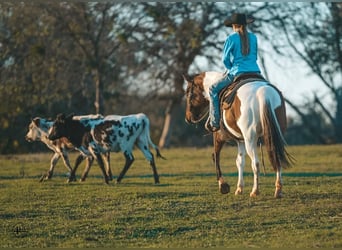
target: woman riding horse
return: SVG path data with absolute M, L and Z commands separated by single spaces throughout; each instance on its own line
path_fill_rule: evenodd
M 252 22 L 255 20 L 248 17 L 244 14 L 235 13 L 228 19 L 224 21 L 225 26 L 233 28 L 234 33 L 228 36 L 225 42 L 223 50 L 222 60 L 227 70 L 223 78 L 212 85 L 209 90 L 210 98 L 210 111 L 208 119 L 205 126 L 208 131 L 215 132 L 220 129 L 220 123 L 219 94 L 222 89 L 230 84 L 234 79 L 236 77 L 244 73 L 255 73 L 260 74 L 260 70 L 257 64 L 257 39 L 254 33 L 247 31 L 247 24 Z

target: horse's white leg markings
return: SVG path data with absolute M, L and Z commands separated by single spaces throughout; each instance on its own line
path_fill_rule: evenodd
M 276 179 L 275 186 L 276 188 L 274 196 L 276 198 L 281 198 L 282 196 L 282 182 L 281 167 L 279 167 L 276 173 Z
M 238 142 L 238 152 L 236 160 L 236 164 L 238 171 L 238 179 L 237 188 L 235 192 L 235 195 L 239 195 L 243 193 L 244 184 L 243 175 L 245 163 L 245 158 L 246 154 L 245 143 L 243 142 Z
M 259 173 L 260 171 L 259 162 L 257 150 L 257 146 L 256 139 L 252 138 L 254 139 L 247 139 L 246 142 L 248 141 L 250 143 L 246 143 L 246 150 L 251 160 L 251 166 L 253 171 L 254 177 L 254 183 L 253 185 L 252 192 L 250 193 L 250 197 L 254 197 L 258 195 L 259 193 Z
M 249 197 L 256 197 L 259 193 L 259 165 L 257 141 L 258 139 L 257 129 L 257 125 L 256 125 L 258 120 L 254 113 L 248 112 L 241 106 L 241 113 L 244 114 L 240 118 L 237 123 L 241 130 L 244 139 L 245 149 L 247 153 L 251 160 L 251 165 L 253 172 L 254 178 L 254 182 L 252 190 Z M 249 124 L 252 122 L 254 124 Z
M 218 181 L 219 187 L 221 190 L 221 185 L 226 182 L 225 181 L 223 178 L 224 177 L 220 177 Z

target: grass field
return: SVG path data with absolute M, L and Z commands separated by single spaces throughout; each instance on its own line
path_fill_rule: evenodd
M 167 160 L 156 159 L 161 182 L 158 186 L 153 184 L 152 171 L 140 152 L 135 151 L 136 160 L 121 184 L 104 185 L 97 163 L 94 165 L 86 182 L 66 183 L 66 169 L 60 161 L 56 167 L 53 179 L 42 183 L 38 182 L 41 175 L 48 170 L 51 153 L 37 154 L 0 156 L 0 190 L 1 194 L 0 217 L 1 232 L 0 245 L 4 247 L 153 247 L 271 247 L 300 247 L 319 248 L 342 247 L 342 144 L 331 146 L 316 146 L 288 147 L 289 152 L 296 158 L 296 165 L 284 171 L 284 199 L 273 199 L 275 176 L 266 159 L 266 175 L 261 174 L 260 183 L 260 196 L 256 198 L 248 197 L 252 187 L 252 179 L 250 161 L 246 160 L 245 191 L 242 196 L 235 196 L 234 191 L 237 180 L 235 163 L 236 147 L 226 146 L 222 152 L 222 166 L 225 177 L 231 186 L 231 193 L 227 195 L 220 195 L 211 158 L 211 148 L 201 149 L 189 148 L 161 150 Z M 111 158 L 113 174 L 117 176 L 123 165 L 123 155 L 112 153 Z M 73 162 L 77 154 L 72 154 L 71 158 Z

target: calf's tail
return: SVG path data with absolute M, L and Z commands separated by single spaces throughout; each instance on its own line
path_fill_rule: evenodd
M 146 120 L 145 133 L 146 139 L 150 146 L 151 146 L 155 149 L 157 157 L 166 160 L 166 158 L 165 157 L 161 155 L 159 148 L 152 142 L 150 135 L 150 123 L 148 117 L 146 116 L 145 122 Z

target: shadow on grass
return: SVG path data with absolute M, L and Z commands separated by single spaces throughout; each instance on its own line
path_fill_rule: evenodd
M 295 173 L 282 173 L 282 176 L 287 177 L 338 177 L 342 176 L 342 171 L 341 173 L 333 172 L 329 173 L 313 172 L 297 172 Z M 187 177 L 191 178 L 192 177 L 216 177 L 216 173 L 208 173 L 188 174 L 190 173 L 182 174 L 169 174 L 161 174 L 158 176 L 168 178 Z M 41 175 L 27 175 L 23 176 L 0 176 L 0 180 L 35 179 L 40 180 Z M 144 179 L 145 178 L 149 178 L 153 179 L 153 174 L 147 174 L 145 175 L 128 175 L 123 178 L 125 179 L 140 178 Z M 54 174 L 53 178 L 63 178 L 67 179 L 68 177 L 64 174 Z M 263 173 L 259 174 L 263 177 L 274 177 L 276 173 L 266 173 L 265 176 Z M 226 177 L 238 177 L 237 173 L 228 173 L 223 175 Z M 103 176 L 99 175 L 93 175 L 88 177 L 89 178 L 103 179 Z M 245 172 L 243 176 L 253 176 L 253 172 Z M 150 185 L 150 183 L 138 183 L 138 182 L 134 184 L 144 185 Z M 164 185 L 168 186 L 170 184 L 157 184 L 157 186 L 164 186 Z M 134 183 L 125 183 L 125 185 L 130 184 Z

